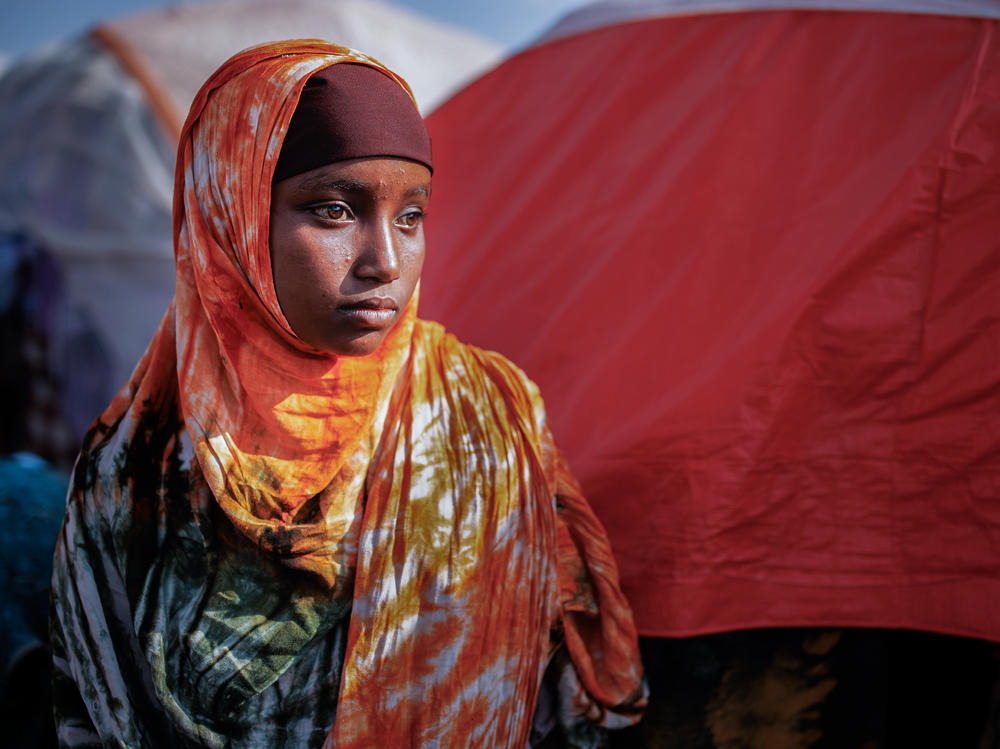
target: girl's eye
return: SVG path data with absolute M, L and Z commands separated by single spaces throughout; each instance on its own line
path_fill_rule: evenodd
M 348 221 L 352 219 L 353 215 L 349 207 L 342 203 L 330 203 L 311 207 L 309 211 L 320 218 L 325 220 L 337 222 Z
M 404 228 L 412 228 L 418 225 L 423 220 L 424 216 L 423 212 L 415 209 L 402 215 L 396 220 L 396 224 Z

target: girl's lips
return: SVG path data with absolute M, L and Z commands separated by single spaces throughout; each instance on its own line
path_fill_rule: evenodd
M 398 306 L 395 301 L 389 298 L 375 297 L 362 300 L 353 304 L 343 305 L 337 308 L 338 312 L 355 321 L 374 328 L 379 328 L 392 321 L 398 310 Z

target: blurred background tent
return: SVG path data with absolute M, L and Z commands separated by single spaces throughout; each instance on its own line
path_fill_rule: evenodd
M 656 704 L 644 724 L 659 746 L 979 746 L 997 670 L 991 644 L 1000 638 L 1000 3 L 968 0 L 785 2 L 622 0 L 595 3 L 566 18 L 542 40 L 464 88 L 428 117 L 436 152 L 435 191 L 421 301 L 423 315 L 442 321 L 461 339 L 505 353 L 540 384 L 556 437 L 610 535 L 640 630 L 645 642 Z
M 85 428 L 129 376 L 173 294 L 173 258 L 170 215 L 176 140 L 191 98 L 210 73 L 231 54 L 250 45 L 274 38 L 323 37 L 366 51 L 406 76 L 423 111 L 428 111 L 460 85 L 493 65 L 501 57 L 500 45 L 481 36 L 375 0 L 220 0 L 210 3 L 174 5 L 103 23 L 90 34 L 49 46 L 14 63 L 0 80 L 0 239 L 4 247 L 4 271 L 11 287 L 26 291 L 25 277 L 34 278 L 34 302 L 9 296 L 7 308 L 19 305 L 40 329 L 20 366 L 11 358 L 5 372 L 4 451 L 28 448 L 64 466 L 71 459 Z M 19 346 L 7 340 L 5 358 Z

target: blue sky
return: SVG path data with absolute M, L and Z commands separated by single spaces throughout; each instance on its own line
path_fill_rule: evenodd
M 144 8 L 208 0 L 74 0 L 0 0 L 0 58 L 15 58 L 47 42 L 75 35 L 102 20 L 138 11 Z M 410 8 L 416 12 L 474 30 L 510 48 L 516 48 L 530 41 L 570 9 L 584 5 L 584 0 L 384 0 Z

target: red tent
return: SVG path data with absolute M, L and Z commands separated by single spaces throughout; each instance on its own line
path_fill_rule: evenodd
M 674 3 L 600 3 L 597 28 L 579 16 L 568 29 L 515 56 L 438 108 L 429 119 L 437 166 L 422 297 L 423 315 L 441 320 L 462 339 L 508 354 L 540 384 L 557 438 L 611 536 L 627 591 L 644 635 L 681 636 L 751 627 L 812 625 L 914 628 L 1000 640 L 1000 31 L 996 4 L 964 2 L 951 9 L 983 8 L 982 17 L 911 13 L 780 10 L 675 14 Z

